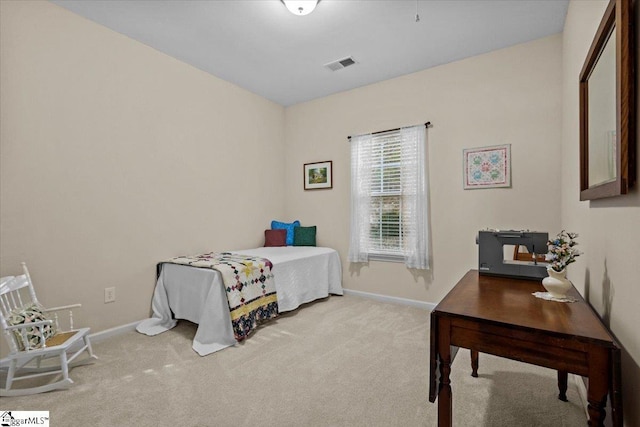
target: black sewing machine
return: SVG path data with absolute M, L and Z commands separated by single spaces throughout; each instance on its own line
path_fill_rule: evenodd
M 487 230 L 479 232 L 476 241 L 479 247 L 479 260 L 478 271 L 482 274 L 530 279 L 541 279 L 548 276 L 546 269 L 547 263 L 543 261 L 547 251 L 548 233 L 544 232 L 539 232 L 508 230 Z M 518 250 L 520 246 L 525 246 L 528 252 L 523 253 Z M 509 246 L 508 251 L 505 251 L 505 245 Z

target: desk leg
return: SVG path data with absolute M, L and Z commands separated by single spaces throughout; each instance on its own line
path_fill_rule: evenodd
M 470 350 L 471 356 L 471 362 L 472 372 L 471 376 L 477 378 L 478 376 L 478 372 L 477 374 L 479 363 L 479 355 L 478 351 L 472 349 Z
M 452 427 L 452 392 L 450 384 L 451 360 L 450 336 L 451 330 L 451 323 L 449 319 L 445 318 L 440 318 L 438 322 L 438 347 L 440 363 L 440 376 L 438 388 L 438 427 Z
M 568 372 L 559 370 L 557 372 L 558 384 L 559 394 L 558 396 L 559 400 L 567 402 L 568 400 L 566 396 L 566 392 L 568 387 Z
M 596 426 L 604 426 L 604 421 L 606 413 L 605 408 L 606 400 L 609 389 L 609 381 L 610 363 L 608 350 L 602 347 L 590 346 L 588 358 L 589 370 L 589 380 L 587 396 L 589 418 L 588 425 L 593 427 Z

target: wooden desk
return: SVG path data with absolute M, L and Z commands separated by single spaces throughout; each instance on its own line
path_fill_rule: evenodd
M 433 403 L 438 397 L 438 426 L 452 426 L 452 389 L 450 380 L 451 364 L 458 347 L 471 349 L 473 372 L 477 372 L 477 352 L 482 352 L 557 370 L 561 400 L 567 389 L 567 373 L 572 373 L 589 378 L 588 391 L 589 426 L 602 426 L 605 418 L 605 407 L 607 396 L 611 394 L 613 424 L 622 426 L 622 414 L 620 390 L 620 352 L 615 340 L 596 314 L 573 287 L 568 294 L 577 299 L 576 303 L 565 303 L 548 301 L 534 297 L 533 292 L 544 291 L 540 281 L 534 281 L 481 275 L 475 270 L 470 270 L 431 313 L 430 385 L 429 400 Z

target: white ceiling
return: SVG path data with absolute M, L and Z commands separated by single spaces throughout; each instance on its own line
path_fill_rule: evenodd
M 296 16 L 290 13 L 279 0 L 52 0 L 52 2 L 178 59 L 284 106 L 291 105 L 421 70 L 553 34 L 562 32 L 569 0 L 379 0 L 321 0 L 314 12 L 306 16 Z M 328 63 L 351 55 L 358 64 L 333 72 L 323 66 Z M 416 22 L 416 8 L 421 19 Z

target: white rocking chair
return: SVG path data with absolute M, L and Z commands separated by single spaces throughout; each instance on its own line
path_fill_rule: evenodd
M 0 371 L 7 371 L 4 387 L 0 389 L 0 396 L 16 396 L 34 394 L 69 387 L 73 382 L 69 377 L 69 367 L 87 363 L 97 358 L 93 353 L 89 337 L 90 328 L 74 329 L 72 309 L 82 305 L 76 304 L 46 309 L 41 306 L 37 299 L 27 267 L 23 261 L 24 274 L 15 277 L 9 276 L 0 278 L 0 321 L 2 329 L 9 346 L 9 355 L 0 361 Z M 15 382 L 32 378 L 62 374 L 62 379 L 39 386 L 12 388 Z M 69 331 L 60 331 L 58 311 L 69 310 Z M 80 363 L 70 364 L 85 350 L 88 354 L 88 358 Z M 54 358 L 60 359 L 55 364 L 41 363 Z

